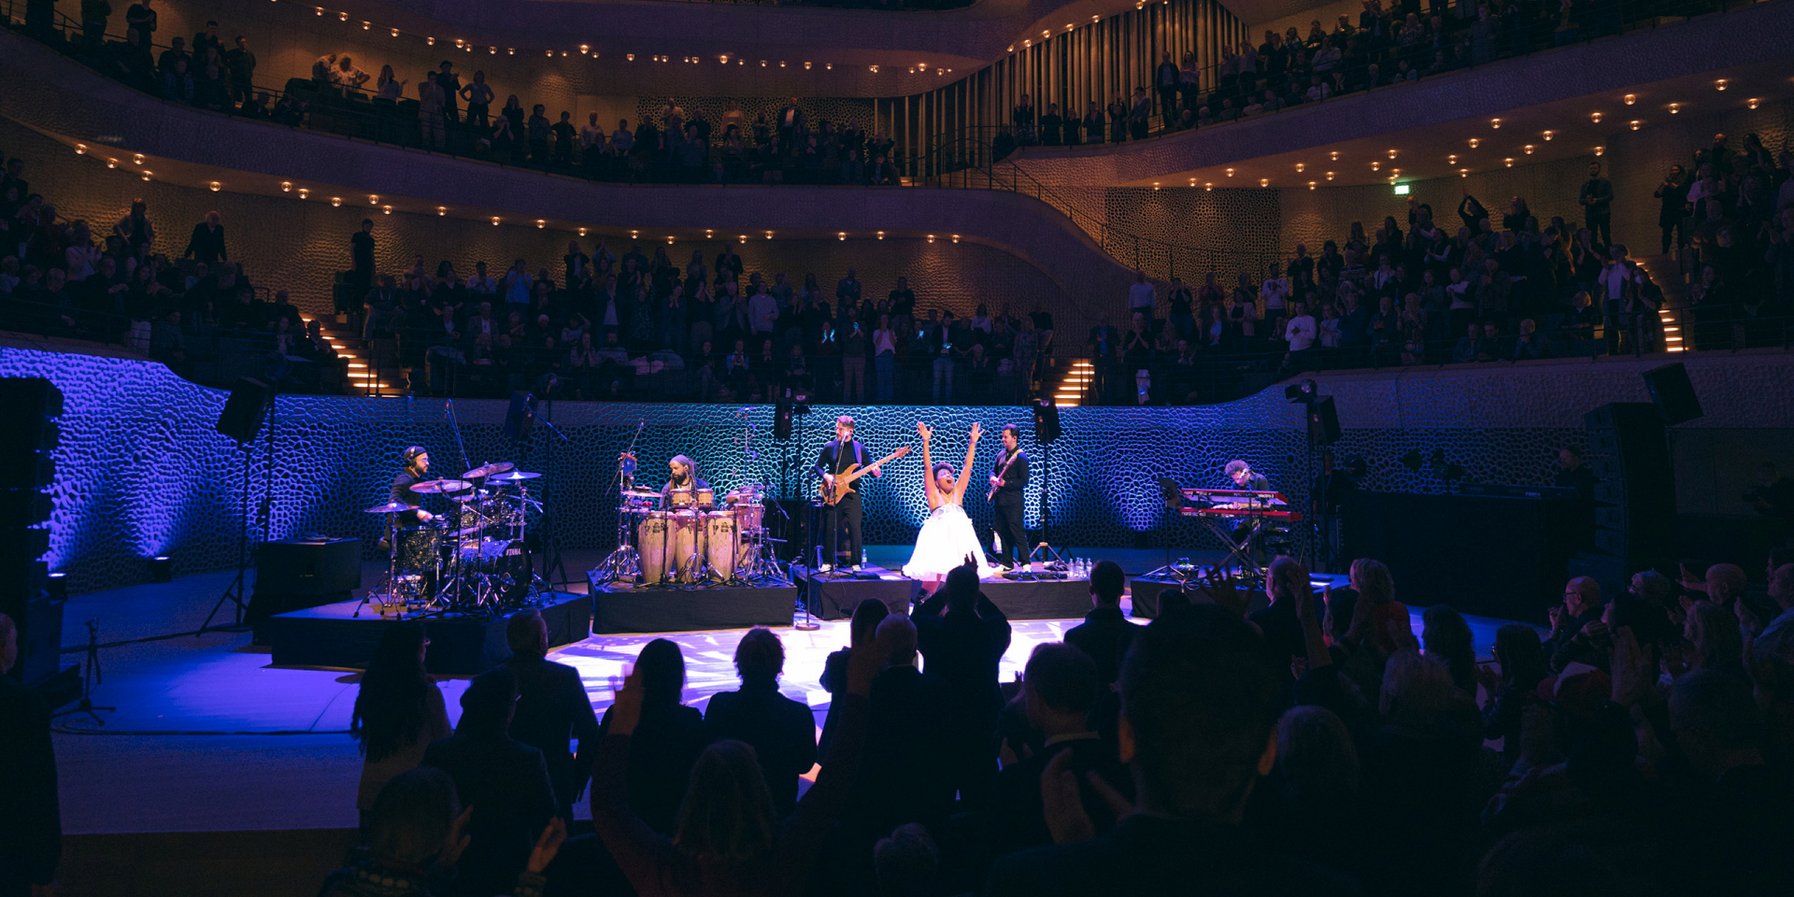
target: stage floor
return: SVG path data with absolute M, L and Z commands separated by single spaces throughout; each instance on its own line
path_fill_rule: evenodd
M 56 741 L 65 831 L 71 835 L 354 828 L 354 799 L 360 761 L 347 729 L 358 680 L 353 671 L 273 666 L 267 649 L 250 646 L 248 631 L 193 634 L 232 575 L 226 571 L 72 597 L 66 607 L 67 664 L 79 663 L 82 653 L 73 643 L 85 620 L 97 620 L 102 644 L 141 639 L 101 650 L 104 680 L 94 694 L 96 703 L 119 708 L 102 713 L 103 727 L 80 715 L 61 718 Z M 711 695 L 737 687 L 731 656 L 743 630 L 591 636 L 555 650 L 551 657 L 577 668 L 599 713 L 609 706 L 611 678 L 620 676 L 648 642 L 664 636 L 681 645 L 688 666 L 685 701 L 702 709 Z M 820 726 L 830 698 L 817 684 L 825 657 L 848 642 L 848 621 L 836 619 L 809 631 L 777 626 L 788 656 L 781 690 L 812 708 Z M 1000 674 L 1006 681 L 1019 671 L 1035 645 L 1059 640 L 1076 618 L 1016 621 Z M 1163 562 L 1157 551 L 1076 549 L 1076 555 L 1117 560 L 1132 575 Z M 1471 618 L 1477 649 L 1487 655 L 1499 620 Z M 577 579 L 601 557 L 597 552 L 567 552 L 567 570 Z M 886 546 L 868 550 L 874 563 L 895 565 L 907 557 L 909 546 Z M 442 682 L 451 718 L 459 717 L 458 699 L 467 680 L 453 677 Z M 582 594 L 587 586 L 580 580 L 567 589 Z

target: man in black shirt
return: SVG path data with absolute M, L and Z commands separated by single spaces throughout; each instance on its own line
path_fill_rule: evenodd
M 1019 446 L 1019 427 L 1007 423 L 1002 430 L 1003 451 L 995 462 L 989 480 L 991 491 L 989 498 L 994 512 L 999 566 L 1013 568 L 1026 564 L 1030 553 L 1023 521 L 1024 496 L 1029 476 L 1029 459 Z
M 429 522 L 433 517 L 430 512 L 419 507 L 419 496 L 410 487 L 428 478 L 430 459 L 426 450 L 420 446 L 413 445 L 405 449 L 402 455 L 404 469 L 394 477 L 390 493 L 390 501 L 408 505 L 412 510 L 402 513 L 400 521 L 401 525 L 412 525 Z
M 230 89 L 233 102 L 246 103 L 250 100 L 253 92 L 253 76 L 257 61 L 254 52 L 250 49 L 246 37 L 239 35 L 234 38 L 234 48 L 224 53 L 224 61 L 230 77 Z
M 1591 162 L 1588 167 L 1588 179 L 1581 188 L 1579 194 L 1579 204 L 1584 207 L 1585 225 L 1596 237 L 1601 246 L 1611 245 L 1611 209 L 1614 193 L 1612 183 L 1601 176 L 1600 162 Z
M 196 224 L 181 258 L 192 258 L 209 266 L 228 259 L 220 214 L 216 211 L 208 211 L 201 223 Z
M 861 571 L 862 537 L 862 507 L 856 479 L 839 501 L 824 508 L 822 533 L 818 539 L 818 546 L 826 553 L 819 568 L 820 572 L 831 572 L 840 550 L 839 530 L 844 521 L 847 531 L 847 549 L 851 569 L 856 573 Z M 812 470 L 831 491 L 837 477 L 852 464 L 866 465 L 869 460 L 862 444 L 854 438 L 854 418 L 844 415 L 837 419 L 834 438 L 823 447 Z M 875 467 L 870 474 L 875 477 L 882 477 L 882 470 Z
M 375 268 L 375 239 L 372 234 L 373 220 L 364 218 L 361 222 L 360 227 L 350 238 L 351 258 L 352 264 L 349 278 L 350 286 L 354 287 L 353 300 L 358 303 L 372 285 Z M 339 301 L 338 311 L 358 311 L 360 308 L 344 309 Z
M 1115 561 L 1105 560 L 1095 565 L 1090 578 L 1090 594 L 1093 606 L 1082 623 L 1065 632 L 1064 641 L 1082 651 L 1094 660 L 1101 681 L 1105 686 L 1113 684 L 1118 678 L 1122 661 L 1141 629 L 1121 613 L 1119 603 L 1126 586 L 1125 573 Z
M 1563 446 L 1558 452 L 1559 469 L 1555 475 L 1554 482 L 1555 487 L 1574 489 L 1578 498 L 1586 502 L 1592 502 L 1596 479 L 1593 473 L 1584 465 L 1582 455 L 1579 449 L 1569 446 Z
M 542 752 L 554 791 L 557 808 L 564 819 L 571 820 L 572 805 L 584 789 L 590 773 L 590 754 L 595 753 L 599 735 L 598 722 L 579 674 L 573 667 L 545 659 L 549 641 L 547 626 L 538 610 L 528 609 L 514 614 L 507 623 L 507 641 L 513 655 L 506 665 L 516 679 L 518 698 L 510 729 L 511 737 Z M 586 760 L 582 763 L 569 748 L 575 738 Z

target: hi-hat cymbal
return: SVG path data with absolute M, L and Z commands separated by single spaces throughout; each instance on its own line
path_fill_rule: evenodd
M 422 494 L 453 493 L 463 492 L 472 488 L 472 484 L 464 480 L 452 479 L 438 479 L 419 482 L 410 486 L 410 491 Z
M 655 500 L 660 497 L 660 493 L 652 490 L 638 489 L 630 489 L 628 490 L 623 490 L 621 494 L 623 498 L 630 499 L 648 499 Z
M 539 478 L 543 475 L 536 472 L 512 471 L 492 477 L 488 481 L 504 484 L 516 483 Z
M 515 466 L 512 462 L 502 461 L 498 462 L 489 462 L 466 472 L 462 475 L 464 479 L 473 480 L 494 476 L 512 471 Z
M 408 511 L 412 509 L 410 505 L 405 504 L 404 502 L 394 501 L 364 509 L 363 513 L 374 514 L 397 513 Z

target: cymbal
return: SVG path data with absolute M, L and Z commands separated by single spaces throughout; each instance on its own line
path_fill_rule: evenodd
M 499 462 L 489 462 L 466 472 L 462 475 L 464 479 L 473 480 L 510 472 L 516 466 L 511 462 L 501 461 Z
M 539 478 L 543 475 L 536 472 L 512 471 L 490 478 L 490 481 L 505 484 L 516 483 Z
M 363 513 L 374 514 L 397 513 L 408 511 L 412 509 L 411 506 L 403 502 L 392 501 L 387 503 L 364 509 Z
M 450 479 L 438 479 L 419 482 L 410 486 L 410 491 L 422 494 L 453 493 L 465 491 L 472 488 L 472 484 L 464 480 Z
M 621 497 L 628 499 L 659 499 L 660 493 L 652 490 L 638 489 L 622 490 Z

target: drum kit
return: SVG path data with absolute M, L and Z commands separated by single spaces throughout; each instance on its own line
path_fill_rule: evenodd
M 364 513 L 384 515 L 390 567 L 385 585 L 363 599 L 377 604 L 381 614 L 408 611 L 503 614 L 527 604 L 543 588 L 526 537 L 532 519 L 540 516 L 541 502 L 531 495 L 531 484 L 542 474 L 517 470 L 512 462 L 491 462 L 467 471 L 458 478 L 423 480 L 408 487 L 420 499 L 417 506 L 399 500 L 364 509 Z M 429 521 L 412 523 L 410 512 L 420 509 L 430 512 Z
M 719 496 L 713 488 L 670 489 L 665 497 L 656 491 L 633 488 L 632 475 L 622 476 L 618 508 L 618 548 L 592 571 L 594 581 L 650 587 L 685 587 L 776 583 L 789 584 L 789 575 L 776 556 L 776 545 L 783 541 L 769 536 L 766 524 L 767 497 L 764 486 L 752 483 Z M 633 468 L 633 457 L 623 463 Z

